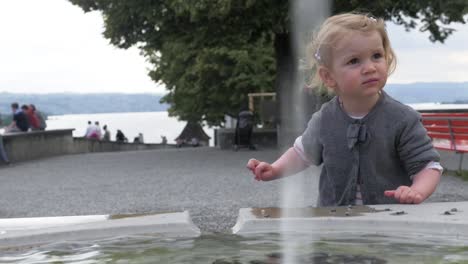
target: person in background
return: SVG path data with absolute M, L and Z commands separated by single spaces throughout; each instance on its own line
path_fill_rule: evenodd
M 128 141 L 124 134 L 121 130 L 118 129 L 116 135 L 116 142 L 122 142 L 120 143 L 126 142 Z
M 179 138 L 178 138 L 174 141 L 176 141 L 176 146 L 177 148 L 181 148 L 185 143 L 184 140 L 183 140 Z
M 142 133 L 139 133 L 138 135 L 139 143 L 143 144 L 144 142 L 144 138 Z
M 5 164 L 10 164 L 10 162 L 4 148 L 3 142 L 3 138 L 1 134 L 0 135 L 0 157 Z
M 5 164 L 10 164 L 10 162 L 4 148 L 2 135 L 0 133 L 0 157 Z M 0 124 L 1 126 L 3 122 L 0 116 Z
M 15 102 L 11 104 L 11 109 L 13 114 L 13 118 L 12 123 L 5 128 L 5 133 L 26 132 L 27 132 L 30 126 L 29 125 L 28 119 L 26 115 L 23 111 L 19 109 L 19 104 Z
M 104 125 L 103 128 L 104 133 L 102 139 L 104 141 L 110 141 L 110 133 L 108 129 L 107 130 L 107 125 Z
M 96 135 L 97 133 L 97 138 L 100 139 L 102 138 L 102 131 L 100 127 L 99 121 L 96 121 L 95 124 L 94 128 L 95 130 Z
M 90 136 L 92 131 L 93 131 L 93 126 L 91 121 L 88 121 L 87 124 L 88 124 L 86 129 L 84 137 L 86 138 L 90 138 L 88 137 Z
M 161 143 L 162 145 L 166 145 L 167 143 L 167 137 L 163 135 L 161 135 L 162 142 Z
M 29 106 L 36 115 L 38 119 L 39 123 L 38 131 L 39 130 L 45 130 L 47 126 L 44 115 L 42 112 L 37 110 L 34 104 L 30 104 Z
M 200 146 L 198 138 L 194 137 L 192 138 L 191 139 L 190 143 L 192 147 L 196 147 Z
M 101 139 L 100 128 L 99 130 L 96 124 L 99 122 L 95 122 L 95 125 L 92 124 L 91 121 L 88 121 L 88 127 L 86 133 L 86 138 L 91 139 L 99 140 Z
M 34 131 L 39 130 L 39 128 L 40 124 L 39 119 L 32 107 L 31 107 L 27 105 L 23 105 L 21 108 L 26 115 L 28 119 L 28 121 L 30 125 L 31 130 Z

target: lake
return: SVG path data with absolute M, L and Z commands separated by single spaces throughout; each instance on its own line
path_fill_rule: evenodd
M 166 136 L 169 143 L 175 143 L 175 139 L 182 131 L 186 124 L 186 121 L 179 121 L 174 117 L 169 117 L 167 111 L 162 112 L 143 112 L 121 113 L 80 114 L 61 115 L 49 116 L 47 120 L 47 130 L 54 129 L 67 129 L 72 128 L 76 130 L 72 133 L 76 137 L 80 137 L 84 136 L 87 126 L 87 121 L 99 121 L 101 128 L 106 124 L 111 134 L 111 140 L 115 140 L 115 136 L 117 129 L 121 130 L 129 140 L 129 142 L 133 142 L 133 138 L 139 133 L 143 133 L 145 143 L 160 143 L 162 135 Z M 204 130 L 210 138 L 210 145 L 213 145 L 214 137 L 214 130 L 205 126 Z

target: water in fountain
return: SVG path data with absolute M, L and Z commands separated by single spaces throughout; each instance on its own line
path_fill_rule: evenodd
M 307 43 L 311 40 L 313 32 L 329 14 L 329 2 L 324 0 L 311 1 L 306 0 L 291 1 L 290 11 L 292 20 L 291 45 L 292 54 L 289 54 L 294 62 L 290 64 L 294 69 L 287 69 L 294 74 L 287 80 L 289 88 L 280 87 L 280 109 L 281 113 L 280 142 L 282 151 L 288 149 L 293 141 L 304 129 L 307 122 L 310 117 L 306 115 L 305 107 L 312 107 L 304 104 L 304 90 L 307 71 L 305 71 L 303 66 L 306 61 L 306 49 Z M 285 179 L 282 189 L 282 208 L 295 208 L 313 205 L 312 202 L 316 197 L 310 197 L 312 193 L 316 196 L 316 192 L 311 191 L 312 186 L 319 186 L 317 185 L 309 185 L 308 182 L 313 181 L 318 181 L 320 170 L 319 168 L 311 168 L 295 176 Z M 304 244 L 303 237 L 288 233 L 287 230 L 290 230 L 288 221 L 282 221 L 283 262 L 288 264 L 299 263 L 295 252 Z M 283 210 L 282 217 L 287 218 L 287 210 Z

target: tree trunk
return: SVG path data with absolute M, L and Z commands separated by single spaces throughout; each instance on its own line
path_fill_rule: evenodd
M 296 137 L 300 135 L 303 131 L 307 122 L 307 118 L 305 117 L 304 98 L 304 89 L 300 85 L 298 69 L 294 53 L 292 48 L 293 46 L 291 42 L 290 34 L 276 34 L 275 39 L 275 51 L 277 66 L 277 72 L 275 86 L 278 97 L 279 111 L 278 115 L 279 119 L 278 126 L 278 145 L 283 149 L 287 148 L 292 145 Z

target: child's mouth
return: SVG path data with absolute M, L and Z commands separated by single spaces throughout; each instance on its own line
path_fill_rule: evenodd
M 372 84 L 378 82 L 378 79 L 374 78 L 375 79 L 370 79 L 363 82 L 363 84 Z

